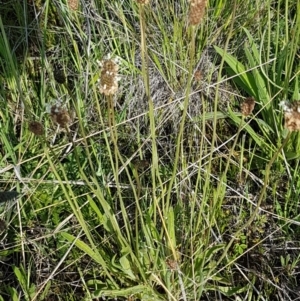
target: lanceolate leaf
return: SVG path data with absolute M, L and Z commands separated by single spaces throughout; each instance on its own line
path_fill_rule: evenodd
M 216 46 L 214 46 L 216 52 L 220 54 L 224 59 L 231 69 L 232 73 L 237 76 L 233 80 L 237 81 L 248 94 L 253 96 L 257 99 L 256 91 L 255 86 L 256 88 L 255 78 L 254 80 L 253 76 L 250 71 L 247 71 L 246 67 L 236 59 L 236 58 L 229 54 L 224 50 Z

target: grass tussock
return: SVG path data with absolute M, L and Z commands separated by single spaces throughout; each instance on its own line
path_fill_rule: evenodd
M 0 106 L 0 300 L 219 300 L 296 300 L 299 294 L 299 163 L 299 48 L 300 26 L 299 5 L 294 1 L 269 1 L 262 3 L 250 1 L 122 1 L 4 1 L 0 8 Z

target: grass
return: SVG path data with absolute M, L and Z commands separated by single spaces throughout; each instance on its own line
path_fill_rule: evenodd
M 33 1 L 23 2 L 7 1 L 0 7 L 0 79 L 0 183 L 1 191 L 19 191 L 19 197 L 15 200 L 0 202 L 0 300 L 297 300 L 299 284 L 299 159 L 299 132 L 285 129 L 283 113 L 278 104 L 283 100 L 300 101 L 299 72 L 300 5 L 293 1 L 208 1 L 205 14 L 197 27 L 188 25 L 189 4 L 184 1 L 153 1 L 147 5 L 140 5 L 135 1 L 81 1 L 78 10 L 73 10 L 63 1 Z M 118 58 L 118 90 L 113 96 L 100 93 L 103 82 L 99 61 L 106 60 L 109 53 L 113 59 Z M 254 97 L 256 106 L 248 118 L 241 114 L 241 103 L 249 97 Z M 36 125 L 44 127 L 40 135 L 33 134 Z

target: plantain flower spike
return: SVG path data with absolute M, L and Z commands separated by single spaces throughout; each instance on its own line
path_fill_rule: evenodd
M 43 123 L 41 123 L 37 121 L 31 121 L 29 124 L 28 128 L 30 132 L 31 132 L 37 136 L 42 136 L 44 133 L 44 128 L 42 124 Z
M 252 112 L 255 106 L 255 99 L 253 97 L 249 97 L 247 98 L 243 101 L 243 102 L 241 106 L 241 112 L 245 117 L 249 116 Z
M 79 6 L 79 0 L 68 0 L 67 2 L 70 9 L 74 11 L 77 11 Z
M 102 68 L 100 76 L 100 92 L 105 95 L 107 96 L 116 94 L 116 93 L 118 89 L 118 83 L 119 79 L 118 74 L 119 67 L 116 59 L 111 59 L 109 55 L 108 58 L 109 59 L 105 59 L 100 62 L 99 63 L 100 67 L 102 67 Z
M 138 2 L 136 3 L 143 4 L 148 4 L 149 2 L 149 0 L 135 0 Z
M 205 9 L 207 4 L 207 0 L 190 0 L 190 6 L 188 20 L 189 25 L 190 25 L 194 26 L 200 24 L 201 20 L 202 20 L 205 13 Z
M 56 101 L 58 102 L 52 105 L 48 105 L 47 109 L 46 109 L 50 116 L 53 122 L 57 124 L 63 128 L 67 128 L 70 123 L 71 123 L 71 119 L 70 115 L 68 111 L 61 102 L 62 101 Z
M 284 124 L 285 128 L 289 130 L 290 131 L 299 131 L 300 129 L 300 100 L 291 102 L 285 101 L 281 101 L 279 104 L 280 107 L 282 107 L 284 114 L 284 118 L 285 122 Z

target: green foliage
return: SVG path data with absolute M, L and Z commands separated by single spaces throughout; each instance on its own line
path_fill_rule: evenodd
M 24 294 L 25 300 L 31 300 L 31 299 L 35 292 L 35 288 L 34 284 L 31 284 L 30 281 L 30 273 L 27 273 L 25 272 L 23 267 L 20 269 L 16 267 L 13 268 L 13 269 L 16 276 L 22 289 Z
M 90 300 L 98 298 L 130 300 L 197 300 L 227 297 L 236 299 L 267 300 L 279 299 L 283 291 L 291 293 L 286 299 L 298 298 L 292 293 L 296 284 L 299 261 L 297 237 L 299 221 L 298 203 L 299 179 L 299 133 L 287 134 L 278 104 L 283 99 L 299 100 L 299 66 L 300 6 L 293 1 L 211 1 L 201 24 L 192 28 L 187 25 L 189 7 L 185 1 L 154 1 L 149 5 L 140 6 L 136 1 L 81 1 L 80 11 L 70 11 L 64 1 L 6 1 L 0 8 L 0 81 L 0 191 L 17 190 L 21 196 L 18 200 L 1 203 L 0 218 L 6 229 L 0 233 L 0 300 L 50 300 L 54 295 L 61 300 Z M 119 57 L 118 93 L 112 96 L 101 95 L 98 80 L 104 75 L 98 62 L 110 53 Z M 255 97 L 257 107 L 248 119 L 236 110 L 243 97 Z M 71 122 L 66 126 L 58 126 L 54 104 L 63 103 Z M 45 135 L 35 136 L 29 129 L 30 121 L 39 121 L 44 128 Z M 50 115 L 45 108 L 50 104 Z

